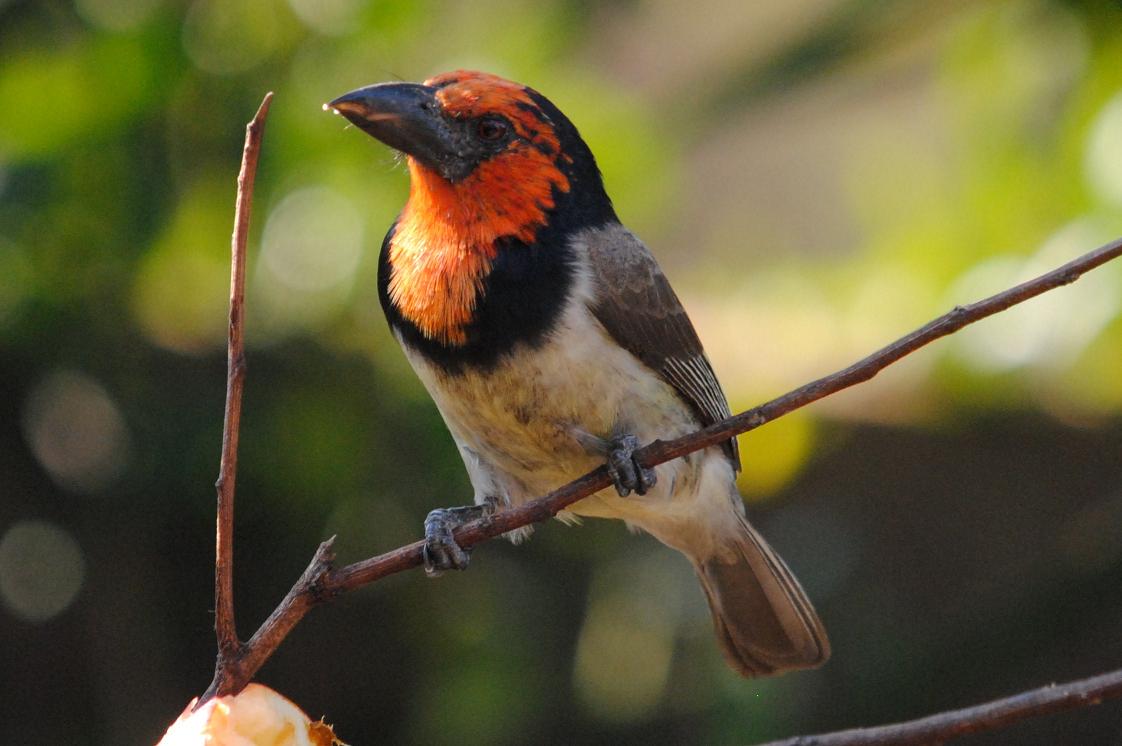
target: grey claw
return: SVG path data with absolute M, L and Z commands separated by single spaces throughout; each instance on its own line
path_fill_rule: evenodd
M 438 577 L 448 570 L 465 570 L 469 566 L 471 551 L 458 546 L 453 535 L 454 529 L 476 518 L 488 514 L 489 506 L 468 506 L 459 508 L 438 509 L 430 512 L 424 521 L 425 543 L 422 550 L 423 564 L 427 577 Z
M 427 577 L 433 578 L 443 576 L 443 570 L 438 569 L 436 560 L 433 557 L 434 552 L 431 552 L 427 543 L 422 549 L 423 566 Z
M 640 445 L 637 437 L 633 435 L 623 435 L 613 441 L 607 460 L 607 468 L 618 494 L 622 497 L 628 496 L 632 491 L 641 496 L 657 483 L 657 479 L 654 470 L 642 467 L 634 458 L 634 452 Z
M 628 454 L 619 450 L 614 450 L 609 453 L 607 464 L 607 468 L 619 496 L 626 497 L 631 493 L 631 486 L 637 482 L 633 464 Z
M 462 570 L 467 568 L 470 558 L 470 553 L 458 547 L 455 543 L 449 544 L 438 544 L 429 542 L 422 548 L 424 570 L 427 576 L 433 578 L 440 577 L 448 569 Z

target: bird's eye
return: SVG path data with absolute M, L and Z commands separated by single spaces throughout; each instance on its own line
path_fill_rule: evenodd
M 495 141 L 502 139 L 507 133 L 509 126 L 503 119 L 487 118 L 479 121 L 477 125 L 477 134 L 482 140 Z

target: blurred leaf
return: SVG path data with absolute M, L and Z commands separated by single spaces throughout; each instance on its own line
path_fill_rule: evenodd
M 0 110 L 0 157 L 15 159 L 44 158 L 76 142 L 104 138 L 129 121 L 148 101 L 157 83 L 159 68 L 140 39 L 121 36 L 99 36 L 71 41 L 58 50 L 44 46 L 29 46 L 17 52 L 9 52 L 4 65 L 0 66 L 0 99 L 6 103 Z
M 232 225 L 231 208 L 235 191 L 232 182 L 222 183 L 212 180 L 198 183 L 182 195 L 173 218 L 140 262 L 133 291 L 133 305 L 139 324 L 151 341 L 159 346 L 181 352 L 194 353 L 225 347 L 229 277 L 228 244 L 216 239 L 229 234 Z

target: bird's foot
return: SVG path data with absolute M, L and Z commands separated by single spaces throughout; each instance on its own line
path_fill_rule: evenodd
M 489 515 L 494 512 L 494 505 L 488 502 L 481 505 L 474 505 L 433 510 L 427 516 L 424 523 L 425 537 L 423 551 L 423 562 L 426 575 L 436 578 L 448 570 L 464 570 L 469 566 L 471 550 L 460 547 L 452 536 L 455 529 L 472 521 Z
M 611 441 L 607 459 L 607 468 L 618 494 L 623 498 L 633 491 L 639 495 L 643 495 L 656 484 L 657 479 L 654 470 L 640 465 L 634 457 L 634 452 L 641 446 L 636 435 L 621 435 Z

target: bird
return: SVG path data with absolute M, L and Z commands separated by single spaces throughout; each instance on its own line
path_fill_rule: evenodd
M 378 83 L 349 92 L 323 105 L 404 157 L 410 180 L 408 198 L 382 243 L 378 266 L 378 295 L 392 332 L 440 412 L 464 462 L 475 494 L 471 505 L 433 510 L 425 519 L 424 566 L 429 575 L 466 568 L 471 555 L 452 538 L 457 526 L 538 497 L 605 463 L 614 484 L 558 514 L 571 521 L 591 517 L 619 519 L 685 555 L 700 580 L 724 658 L 742 676 L 755 677 L 820 666 L 830 657 L 830 644 L 819 616 L 788 566 L 749 522 L 735 481 L 741 464 L 735 438 L 650 469 L 633 455 L 642 443 L 681 436 L 730 416 L 728 403 L 689 317 L 650 250 L 618 218 L 593 154 L 573 124 L 550 100 L 531 88 L 489 73 L 457 69 L 422 81 Z M 529 535 L 526 527 L 508 537 L 517 542 Z

